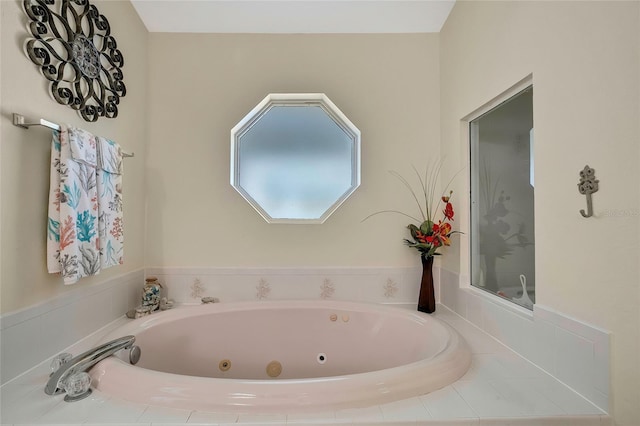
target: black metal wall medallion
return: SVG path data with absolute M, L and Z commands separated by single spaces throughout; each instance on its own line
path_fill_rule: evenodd
M 115 118 L 118 114 L 119 100 L 127 94 L 122 71 L 124 59 L 111 32 L 107 18 L 99 13 L 98 9 L 87 0 L 23 0 L 24 9 L 30 20 L 29 29 L 33 37 L 27 40 L 26 51 L 30 59 L 41 68 L 43 76 L 50 81 L 51 94 L 58 103 L 69 106 L 80 113 L 84 120 L 94 123 L 100 117 Z

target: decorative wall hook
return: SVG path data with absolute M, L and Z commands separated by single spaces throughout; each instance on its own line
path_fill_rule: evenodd
M 580 181 L 578 187 L 580 194 L 586 195 L 587 205 L 587 213 L 583 209 L 579 210 L 581 215 L 586 218 L 591 217 L 593 214 L 592 198 L 591 195 L 599 190 L 598 185 L 599 181 L 595 177 L 595 170 L 586 165 L 583 170 L 580 171 Z

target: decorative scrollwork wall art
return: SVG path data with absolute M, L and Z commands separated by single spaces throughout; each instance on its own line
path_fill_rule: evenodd
M 100 117 L 115 118 L 118 114 L 119 100 L 127 94 L 122 71 L 124 60 L 111 31 L 107 18 L 99 13 L 98 9 L 87 0 L 23 0 L 24 9 L 30 20 L 29 29 L 33 37 L 26 41 L 26 52 L 31 60 L 40 67 L 43 75 L 50 83 L 51 94 L 57 102 L 78 111 L 85 121 L 94 122 Z

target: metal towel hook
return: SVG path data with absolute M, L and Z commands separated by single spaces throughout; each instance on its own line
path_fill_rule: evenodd
M 587 212 L 585 213 L 584 209 L 579 210 L 581 215 L 586 218 L 593 216 L 592 194 L 598 191 L 598 185 L 599 181 L 595 177 L 595 170 L 586 165 L 583 170 L 580 171 L 580 180 L 578 184 L 578 187 L 580 194 L 586 195 L 587 205 Z

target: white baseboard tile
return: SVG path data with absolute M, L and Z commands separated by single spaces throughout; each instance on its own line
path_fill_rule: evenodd
M 476 288 L 460 288 L 461 279 L 456 273 L 444 269 L 440 270 L 441 303 L 518 353 L 579 393 L 605 412 L 610 412 L 609 389 L 610 365 L 610 333 L 543 306 L 535 305 L 532 312 Z
M 5 314 L 0 317 L 1 331 L 0 351 L 1 369 L 0 385 L 7 382 L 123 315 L 139 303 L 141 290 L 144 284 L 144 270 L 140 269 L 107 280 L 101 283 L 75 289 L 43 303 L 18 311 Z
M 222 302 L 257 300 L 329 299 L 340 300 L 351 300 L 375 303 L 417 303 L 420 285 L 421 269 L 417 268 L 148 268 L 146 276 L 156 276 L 162 285 L 166 287 L 169 298 L 178 303 L 200 303 L 201 298 L 207 296 L 218 298 Z M 434 277 L 437 283 L 439 269 L 434 267 Z

